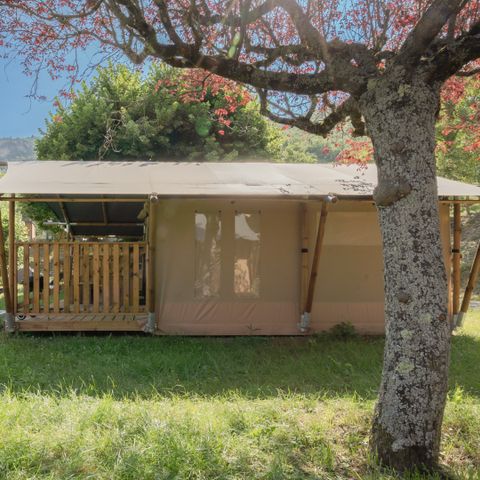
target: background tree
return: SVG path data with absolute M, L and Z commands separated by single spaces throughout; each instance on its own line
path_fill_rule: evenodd
M 480 113 L 479 109 L 480 103 L 480 78 L 463 79 L 459 78 L 452 81 L 452 88 L 444 92 L 440 114 L 436 130 L 437 146 L 436 150 L 438 173 L 443 176 L 457 180 L 480 184 Z
M 247 91 L 230 81 L 200 72 L 195 77 L 167 66 L 153 65 L 145 79 L 140 72 L 122 64 L 98 68 L 97 74 L 89 84 L 83 82 L 81 89 L 63 104 L 58 98 L 55 103 L 56 108 L 46 123 L 46 130 L 36 142 L 36 150 L 38 159 L 89 160 L 95 159 L 116 160 L 170 160 L 175 159 L 192 160 L 231 160 L 235 158 L 264 159 L 282 155 L 289 158 L 278 146 L 282 143 L 282 133 L 262 116 Z
M 435 467 L 438 462 L 441 426 L 446 398 L 450 342 L 450 327 L 447 304 L 447 283 L 440 236 L 435 163 L 435 126 L 442 87 L 451 75 L 477 73 L 474 63 L 480 55 L 480 6 L 478 0 L 406 0 L 398 3 L 385 0 L 239 0 L 92 0 L 79 4 L 70 0 L 20 1 L 0 1 L 1 14 L 0 27 L 6 47 L 24 56 L 26 69 L 45 63 L 55 76 L 61 68 L 76 70 L 75 65 L 66 65 L 64 52 L 96 40 L 107 55 L 117 50 L 139 65 L 152 56 L 178 68 L 200 68 L 257 88 L 263 113 L 275 121 L 319 135 L 327 135 L 339 121 L 351 120 L 354 135 L 368 134 L 373 144 L 379 180 L 373 196 L 378 209 L 384 249 L 386 340 L 382 381 L 372 429 L 372 447 L 382 463 L 399 469 Z

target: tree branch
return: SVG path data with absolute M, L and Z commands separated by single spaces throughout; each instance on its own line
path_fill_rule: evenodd
M 436 52 L 433 57 L 427 60 L 431 68 L 428 69 L 431 80 L 444 81 L 453 75 L 467 76 L 472 75 L 479 71 L 480 69 L 476 69 L 471 72 L 466 71 L 462 73 L 461 69 L 469 63 L 480 58 L 480 21 L 473 25 L 469 32 L 457 38 L 453 43 L 445 45 Z
M 350 117 L 354 129 L 353 136 L 361 136 L 365 135 L 365 126 L 358 108 L 356 101 L 351 97 L 329 114 L 320 122 L 316 122 L 312 121 L 312 114 L 311 110 L 306 116 L 288 118 L 276 114 L 269 110 L 267 94 L 266 90 L 258 90 L 260 101 L 260 112 L 275 122 L 284 125 L 295 127 L 307 132 L 325 137 L 340 123 L 348 117 Z
M 442 29 L 448 21 L 450 17 L 456 13 L 462 4 L 462 0 L 434 0 L 407 37 L 394 61 L 395 64 L 401 64 L 405 66 L 415 66 Z

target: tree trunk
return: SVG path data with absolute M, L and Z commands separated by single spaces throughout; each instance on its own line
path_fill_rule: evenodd
M 386 339 L 382 380 L 373 422 L 371 445 L 381 463 L 399 470 L 435 468 L 438 461 L 442 420 L 446 400 L 450 343 L 447 281 L 441 241 L 436 179 L 434 126 L 439 100 L 439 89 L 411 79 L 408 84 L 381 79 L 364 94 L 360 103 L 374 147 L 378 174 L 378 184 L 374 196 L 378 211 L 383 243 L 384 263 Z

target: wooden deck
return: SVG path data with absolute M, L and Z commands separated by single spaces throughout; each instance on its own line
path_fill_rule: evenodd
M 137 314 L 126 313 L 112 314 L 101 314 L 81 313 L 79 314 L 46 314 L 30 315 L 21 320 L 17 319 L 15 325 L 17 331 L 26 332 L 56 331 L 60 332 L 65 331 L 96 331 L 101 332 L 114 331 L 137 332 L 143 330 L 147 321 L 147 314 L 143 313 Z

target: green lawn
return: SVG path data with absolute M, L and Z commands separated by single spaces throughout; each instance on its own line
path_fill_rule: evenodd
M 384 479 L 397 477 L 379 471 L 369 457 L 367 440 L 370 420 L 381 372 L 383 340 L 378 338 L 341 340 L 327 337 L 307 338 L 177 338 L 172 337 L 47 335 L 28 336 L 24 334 L 0 338 L 0 479 L 331 479 Z M 469 316 L 465 329 L 454 337 L 450 381 L 451 387 L 444 428 L 442 462 L 456 478 L 480 479 L 480 312 Z

